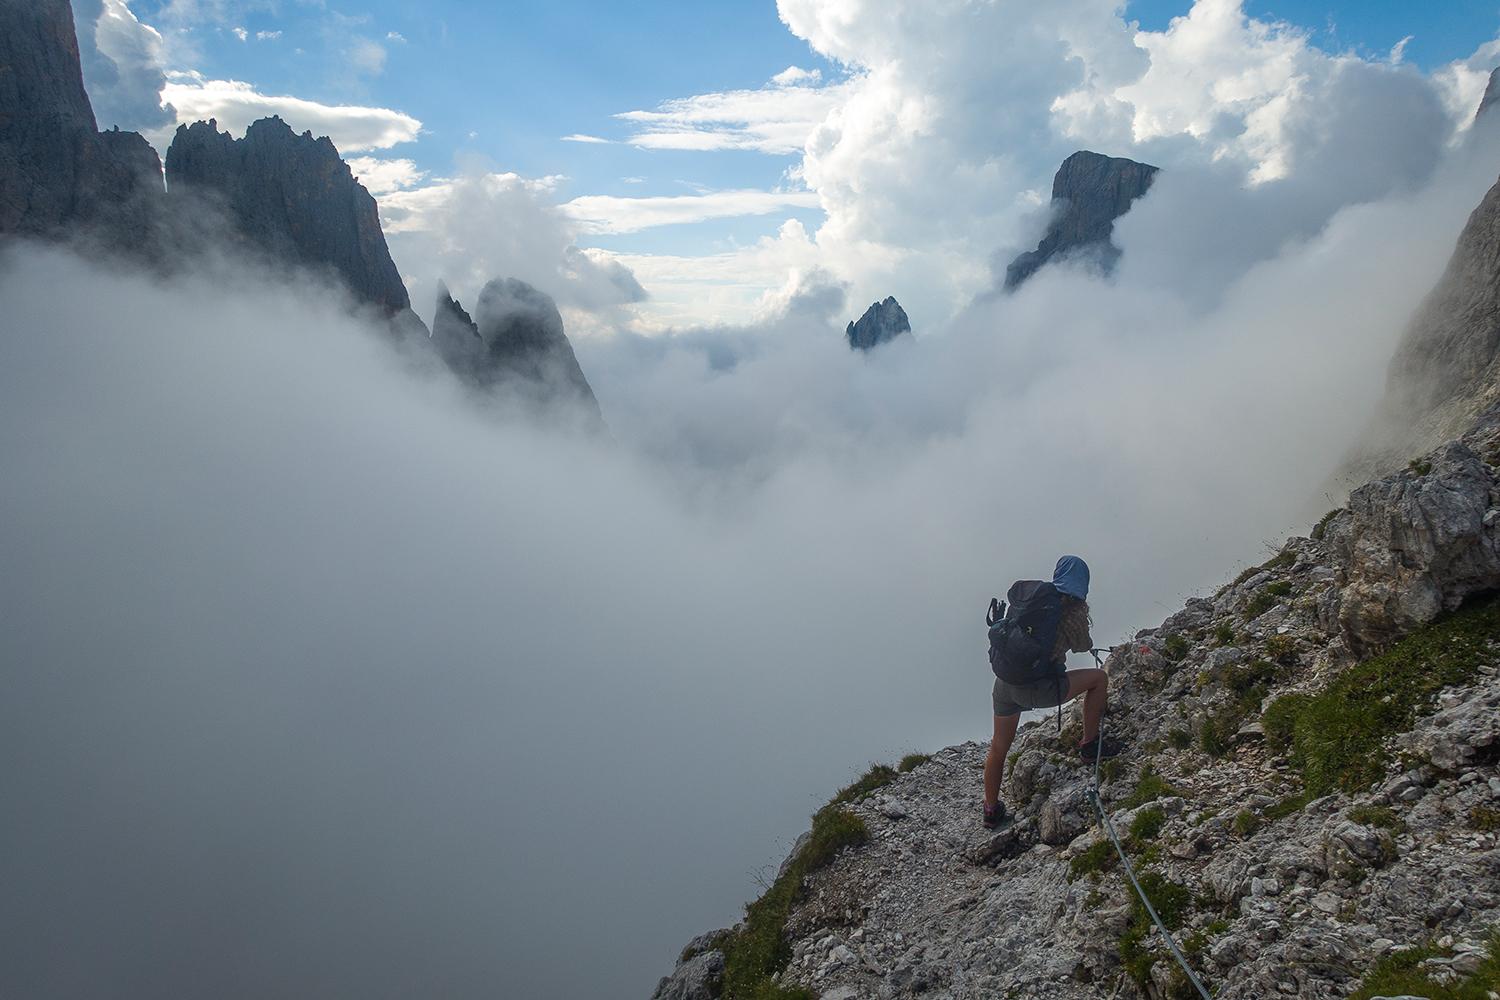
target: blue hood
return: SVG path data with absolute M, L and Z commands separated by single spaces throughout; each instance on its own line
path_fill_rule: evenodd
M 1069 555 L 1063 557 L 1058 561 L 1054 574 L 1053 584 L 1060 593 L 1070 595 L 1082 600 L 1087 599 L 1090 576 L 1089 568 L 1081 558 Z

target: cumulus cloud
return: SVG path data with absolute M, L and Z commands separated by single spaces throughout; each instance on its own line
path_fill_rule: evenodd
M 360 182 L 373 194 L 380 195 L 413 187 L 427 177 L 427 172 L 419 169 L 414 161 L 407 159 L 386 159 L 371 157 L 344 157 L 345 161 Z
M 500 174 L 474 169 L 460 177 L 409 190 L 390 193 L 381 198 L 382 220 L 391 252 L 410 288 L 419 314 L 431 308 L 438 280 L 444 282 L 461 302 L 472 305 L 485 282 L 498 277 L 516 277 L 553 296 L 563 314 L 571 337 L 610 329 L 627 320 L 621 310 L 648 297 L 628 267 L 603 250 L 579 248 L 575 242 L 578 227 L 555 203 L 555 177 L 529 181 L 512 173 Z
M 296 131 L 311 131 L 317 136 L 328 135 L 341 153 L 389 148 L 400 143 L 415 141 L 422 124 L 410 115 L 384 108 L 355 106 L 332 106 L 289 96 L 271 96 L 259 93 L 251 84 L 239 81 L 206 79 L 198 73 L 170 73 L 162 96 L 176 108 L 178 123 L 217 119 L 221 130 L 241 133 L 254 121 L 273 115 L 281 116 Z
M 167 82 L 161 63 L 162 37 L 154 28 L 140 23 L 123 0 L 81 0 L 73 6 L 84 82 L 100 128 L 118 127 L 127 131 L 150 131 L 174 124 L 175 109 L 163 101 L 162 94 Z

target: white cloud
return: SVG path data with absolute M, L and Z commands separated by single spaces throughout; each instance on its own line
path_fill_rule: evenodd
M 222 130 L 242 133 L 253 121 L 277 114 L 297 131 L 311 131 L 317 136 L 328 135 L 341 153 L 386 148 L 416 139 L 421 126 L 419 121 L 400 112 L 382 108 L 354 106 L 331 106 L 288 96 L 270 96 L 258 93 L 251 84 L 238 81 L 205 79 L 197 74 L 172 73 L 162 96 L 177 109 L 177 120 L 182 123 L 216 118 Z
M 281 37 L 282 33 L 279 29 L 275 31 L 259 31 L 256 35 L 257 40 L 262 41 L 273 40 Z
M 661 225 L 697 222 L 718 218 L 760 215 L 796 207 L 818 207 L 818 196 L 808 191 L 780 192 L 744 189 L 685 196 L 664 196 L 637 198 L 592 195 L 578 197 L 561 206 L 563 213 L 581 224 L 582 231 L 597 234 L 630 233 Z
M 565 141 L 587 143 L 610 144 L 611 140 L 588 135 L 575 133 L 567 136 L 561 137 L 561 141 Z
M 100 128 L 118 127 L 128 130 L 149 130 L 162 128 L 173 121 L 173 108 L 162 106 L 162 91 L 167 81 L 160 62 L 164 39 L 155 29 L 138 21 L 123 0 L 80 0 L 74 7 L 83 78 Z
M 384 159 L 373 157 L 344 157 L 345 161 L 357 178 L 372 194 L 381 195 L 414 187 L 427 177 L 427 172 L 419 170 L 414 161 L 407 159 Z
M 358 75 L 375 76 L 383 74 L 388 53 L 385 48 L 373 40 L 360 36 L 352 36 L 344 52 L 344 57 L 351 69 Z
M 402 44 L 406 44 L 406 39 L 399 32 L 391 31 L 386 36 L 387 40 L 388 40 Z
M 580 227 L 553 203 L 560 176 L 529 180 L 514 174 L 471 172 L 461 177 L 410 190 L 390 192 L 380 199 L 382 222 L 390 250 L 412 294 L 418 314 L 429 314 L 437 282 L 442 279 L 460 301 L 472 305 L 482 285 L 496 277 L 518 277 L 554 297 L 565 317 L 570 336 L 610 331 L 628 320 L 624 310 L 648 297 L 628 267 L 606 250 L 578 248 L 573 240 Z
M 630 111 L 616 116 L 641 127 L 627 141 L 644 148 L 710 151 L 734 149 L 781 155 L 800 152 L 809 134 L 846 93 L 844 85 L 821 87 L 800 85 L 797 81 L 817 79 L 816 75 L 792 68 L 777 76 L 779 86 L 761 90 L 745 90 L 709 94 L 663 102 L 656 111 Z
M 809 71 L 796 66 L 791 66 L 772 77 L 772 82 L 779 86 L 816 85 L 821 82 L 821 70 L 815 69 Z
M 248 32 L 243 27 L 236 27 L 231 29 L 231 32 L 242 42 L 247 41 L 248 37 Z

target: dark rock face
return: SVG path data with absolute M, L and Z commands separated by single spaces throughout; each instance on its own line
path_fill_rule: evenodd
M 894 297 L 888 297 L 885 301 L 872 304 L 857 322 L 850 322 L 845 331 L 851 348 L 867 351 L 902 334 L 910 334 L 911 328 L 907 315 Z
M 1488 110 L 1500 97 L 1500 82 L 1496 82 L 1500 75 L 1500 66 L 1491 72 L 1484 94 L 1474 116 L 1476 120 Z
M 1007 267 L 1004 288 L 1012 291 L 1045 264 L 1054 259 L 1087 255 L 1095 259 L 1105 273 L 1111 271 L 1121 252 L 1111 241 L 1114 220 L 1127 212 L 1135 199 L 1147 193 L 1158 167 L 1123 158 L 1110 157 L 1089 151 L 1078 151 L 1065 160 L 1054 177 L 1052 203 L 1057 212 L 1036 250 L 1022 253 Z
M 159 159 L 147 142 L 136 133 L 99 133 L 82 81 L 73 16 L 68 0 L 0 0 L 0 233 L 53 237 L 74 226 L 93 231 L 115 245 L 130 246 L 143 242 L 163 192 Z
M 602 427 L 602 414 L 565 333 L 562 319 L 553 299 L 524 282 L 511 278 L 489 282 L 482 291 L 473 317 L 440 285 L 432 332 L 433 345 L 446 364 L 465 382 L 483 391 L 499 390 L 517 395 L 526 402 L 546 407 L 557 402 L 574 403 L 583 409 L 590 419 Z
M 1388 368 L 1386 392 L 1376 412 L 1344 462 L 1344 472 L 1360 481 L 1404 466 L 1408 460 L 1455 436 L 1500 398 L 1500 185 L 1497 181 L 1470 216 L 1442 277 L 1413 313 Z
M 214 121 L 179 127 L 166 157 L 166 177 L 171 194 L 193 193 L 220 203 L 240 236 L 278 261 L 315 269 L 332 269 L 360 301 L 376 306 L 392 317 L 409 309 L 409 296 L 388 250 L 379 221 L 376 200 L 355 179 L 328 137 L 314 139 L 309 131 L 298 136 L 278 116 L 254 122 L 240 141 L 218 131 Z

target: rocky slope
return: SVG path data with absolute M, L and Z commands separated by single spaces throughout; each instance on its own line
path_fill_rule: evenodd
M 846 328 L 846 335 L 850 348 L 867 351 L 898 336 L 911 333 L 910 322 L 905 312 L 892 295 L 882 302 L 873 303 L 858 321 L 851 321 Z
M 432 331 L 432 343 L 448 367 L 470 386 L 483 391 L 501 391 L 542 409 L 560 403 L 578 408 L 593 427 L 603 429 L 602 413 L 564 330 L 563 320 L 552 298 L 516 278 L 489 281 L 481 292 L 474 318 L 440 284 Z
M 1310 537 L 1290 538 L 1271 561 L 1114 648 L 1105 664 L 1111 679 L 1106 730 L 1127 740 L 1133 750 L 1100 770 L 1099 796 L 1136 869 L 1198 974 L 1215 998 L 1347 997 L 1368 973 L 1408 985 L 1486 976 L 1500 988 L 1500 968 L 1485 951 L 1500 915 L 1500 601 L 1479 597 L 1500 588 L 1500 411 L 1497 404 L 1465 436 L 1433 450 L 1413 467 L 1365 485 Z M 1002 791 L 1012 816 L 993 832 L 978 823 L 986 741 L 948 747 L 902 772 L 874 770 L 815 817 L 815 835 L 799 842 L 767 900 L 788 889 L 778 950 L 751 955 L 759 902 L 743 925 L 696 940 L 654 994 L 660 1000 L 736 995 L 736 962 L 761 961 L 769 996 L 822 998 L 1195 997 L 1147 919 L 1087 796 L 1094 776 L 1076 757 L 1081 721 L 1075 706 L 1060 738 L 1051 719 L 1022 728 Z M 834 816 L 846 831 L 823 865 L 804 864 L 808 846 Z
M 164 193 L 159 158 L 144 138 L 134 132 L 99 132 L 83 84 L 72 11 L 68 0 L 0 0 L 0 232 L 50 238 L 81 229 L 112 248 L 136 247 L 146 241 Z
M 1013 290 L 1049 261 L 1086 257 L 1106 273 L 1111 271 L 1121 252 L 1111 241 L 1114 221 L 1129 210 L 1134 200 L 1147 193 L 1158 167 L 1123 158 L 1110 157 L 1089 151 L 1079 151 L 1068 157 L 1061 165 L 1054 178 L 1052 193 L 1054 216 L 1036 250 L 1020 254 L 1007 266 L 1004 289 Z

